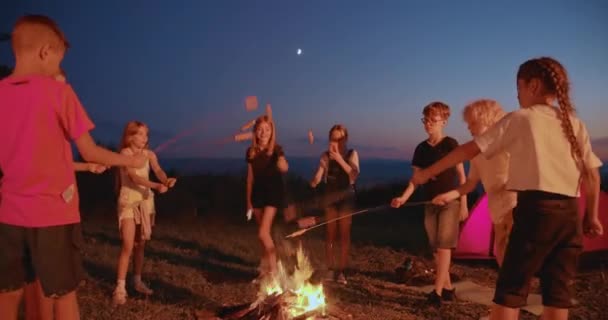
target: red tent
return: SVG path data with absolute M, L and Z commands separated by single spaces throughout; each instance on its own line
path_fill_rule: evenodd
M 454 258 L 469 259 L 478 259 L 493 258 L 494 256 L 492 225 L 488 209 L 488 202 L 486 194 L 473 206 L 469 218 L 465 221 L 461 231 L 458 245 L 454 253 Z M 604 227 L 605 231 L 603 236 L 594 239 L 584 238 L 584 252 L 608 250 L 608 193 L 600 191 L 599 208 L 600 219 Z M 583 217 L 585 206 L 585 197 L 579 197 L 580 204 L 579 214 Z

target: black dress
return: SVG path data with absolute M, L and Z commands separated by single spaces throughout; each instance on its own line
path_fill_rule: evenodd
M 246 158 L 248 163 L 252 166 L 253 178 L 253 182 L 251 200 L 253 208 L 258 209 L 268 206 L 279 208 L 286 208 L 286 195 L 283 175 L 278 169 L 277 164 L 279 157 L 284 156 L 283 148 L 279 145 L 275 145 L 272 155 L 268 155 L 266 151 L 257 151 L 255 156 L 252 158 L 249 157 L 251 146 L 247 151 Z

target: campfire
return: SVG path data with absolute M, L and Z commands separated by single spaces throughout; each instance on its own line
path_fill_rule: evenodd
M 309 280 L 314 272 L 309 260 L 304 253 L 303 249 L 299 247 L 296 253 L 297 263 L 293 274 L 289 275 L 286 269 L 280 261 L 278 264 L 278 270 L 276 274 L 263 278 L 260 284 L 260 289 L 258 293 L 258 299 L 251 305 L 251 309 L 256 310 L 262 310 L 268 307 L 279 310 L 274 311 L 275 316 L 268 319 L 307 319 L 306 315 L 310 314 L 311 317 L 315 315 L 325 315 L 326 302 L 322 283 L 315 285 L 310 283 Z
M 308 258 L 300 246 L 296 253 L 296 264 L 293 273 L 289 273 L 282 263 L 278 262 L 276 274 L 261 279 L 256 301 L 251 304 L 221 311 L 212 316 L 198 316 L 198 319 L 247 320 L 305 320 L 328 319 L 348 319 L 353 318 L 335 306 L 327 306 L 323 285 L 310 283 L 310 279 L 313 274 L 313 269 Z

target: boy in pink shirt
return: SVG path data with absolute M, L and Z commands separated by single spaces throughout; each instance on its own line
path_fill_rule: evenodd
M 138 167 L 143 166 L 146 158 L 123 156 L 98 147 L 88 133 L 94 126 L 70 86 L 52 78 L 58 71 L 68 44 L 62 32 L 52 20 L 43 16 L 32 15 L 19 18 L 12 32 L 11 43 L 16 60 L 13 74 L 0 82 L 0 136 L 4 137 L 0 150 L 0 167 L 3 174 L 0 190 L 1 197 L 0 206 L 0 319 L 16 319 L 24 285 L 35 281 L 40 291 L 40 304 L 43 315 L 60 319 L 80 319 L 75 290 L 84 276 L 79 249 L 82 241 L 78 199 L 70 141 L 74 140 L 85 161 L 108 165 Z

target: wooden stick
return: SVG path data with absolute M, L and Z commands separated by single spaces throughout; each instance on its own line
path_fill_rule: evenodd
M 382 205 L 376 207 L 364 209 L 353 213 L 336 218 L 328 220 L 323 222 L 301 230 L 299 230 L 286 236 L 286 238 L 292 238 L 300 236 L 305 233 L 311 230 L 335 221 L 337 221 L 349 217 L 361 214 L 378 211 L 380 210 L 387 209 L 391 207 L 390 205 Z M 415 206 L 422 205 L 430 203 L 430 201 L 421 201 L 419 202 L 414 202 L 406 203 L 401 207 L 408 206 Z

